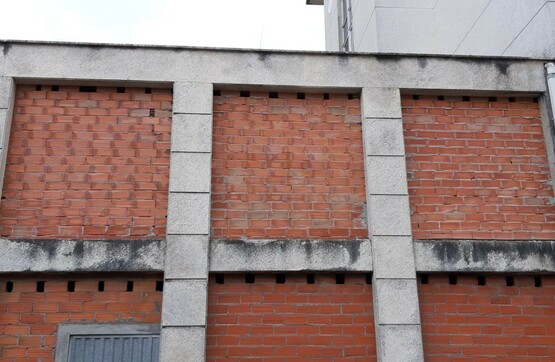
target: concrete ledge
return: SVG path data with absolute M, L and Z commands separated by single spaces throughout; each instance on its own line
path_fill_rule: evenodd
M 349 241 L 339 240 L 321 241 L 295 240 L 212 240 L 210 247 L 210 272 L 235 272 L 296 271 L 312 270 L 317 271 L 342 271 L 365 272 L 372 271 L 372 261 L 371 244 L 369 240 L 353 240 Z
M 0 273 L 21 272 L 159 272 L 163 270 L 165 242 L 160 240 L 100 240 L 96 241 L 74 240 L 18 240 L 0 239 Z
M 453 240 L 432 240 L 430 241 L 415 241 L 414 246 L 417 271 L 422 272 L 555 272 L 555 241 L 501 241 Z

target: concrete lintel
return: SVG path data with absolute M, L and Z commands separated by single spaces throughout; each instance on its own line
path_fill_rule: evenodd
M 363 118 L 402 118 L 400 89 L 396 88 L 375 88 L 365 87 L 362 91 L 362 112 Z
M 208 278 L 208 256 L 209 236 L 199 235 L 170 235 L 167 237 L 165 271 L 165 279 L 190 278 Z
M 372 248 L 374 260 L 374 277 L 378 279 L 389 278 L 415 278 L 415 265 L 412 238 L 408 236 L 402 237 L 374 236 L 372 239 Z
M 191 326 L 206 326 L 207 299 L 208 279 L 202 280 L 165 280 L 164 287 L 162 313 L 162 326 L 184 327 Z
M 281 85 L 297 86 L 303 88 L 331 88 L 344 87 L 351 88 L 376 87 L 410 89 L 428 89 L 521 92 L 544 92 L 546 88 L 543 60 L 474 57 L 430 56 L 399 54 L 353 54 L 294 52 L 275 51 L 204 49 L 169 47 L 126 46 L 93 44 L 74 44 L 25 42 L 3 42 L 3 55 L 5 62 L 4 74 L 21 80 L 38 78 L 109 81 L 121 80 L 130 81 L 173 82 L 178 81 L 198 83 L 272 86 Z
M 369 240 L 334 241 L 330 240 L 212 240 L 210 247 L 210 272 L 278 272 L 309 271 L 337 271 L 370 272 L 372 268 L 372 259 L 371 244 Z
M 0 239 L 0 273 L 24 272 L 163 272 L 164 251 L 165 243 L 160 240 L 29 240 L 20 240 Z
M 512 273 L 555 272 L 555 240 L 542 241 L 468 240 L 430 240 L 428 241 L 414 241 L 416 270 L 420 272 L 451 272 Z
M 205 361 L 206 337 L 206 327 L 163 327 L 161 333 L 161 349 L 160 362 L 173 362 L 177 361 L 184 362 L 201 362 Z
M 170 192 L 205 192 L 209 193 L 211 190 L 211 167 L 212 155 L 208 153 L 171 153 L 169 189 Z
M 191 114 L 212 114 L 213 98 L 213 85 L 209 83 L 176 82 L 174 85 L 173 100 L 173 113 L 176 114 L 180 113 Z M 201 69 L 197 70 L 201 73 Z
M 172 152 L 203 152 L 210 153 L 212 149 L 212 115 L 196 114 L 174 114 L 172 120 L 171 148 Z

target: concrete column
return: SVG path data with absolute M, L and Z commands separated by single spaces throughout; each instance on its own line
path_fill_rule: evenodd
M 174 86 L 169 192 L 165 268 L 165 280 L 163 297 L 161 343 L 161 360 L 166 362 L 181 361 L 201 362 L 205 360 L 205 337 L 206 333 L 208 272 L 208 250 L 210 227 L 211 160 L 212 144 L 212 116 L 213 84 L 176 82 Z
M 2 194 L 3 182 L 6 164 L 9 140 L 15 95 L 15 83 L 12 77 L 0 77 L 0 195 Z
M 365 158 L 365 170 L 368 211 L 369 231 L 372 242 L 373 264 L 373 291 L 378 360 L 382 362 L 413 361 L 423 361 L 423 348 L 421 332 L 414 254 L 412 242 L 403 132 L 399 89 L 385 88 L 364 88 L 362 94 L 363 134 Z

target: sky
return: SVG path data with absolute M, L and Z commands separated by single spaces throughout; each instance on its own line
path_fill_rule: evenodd
M 324 25 L 324 6 L 306 6 L 306 0 L 0 0 L 3 15 L 0 24 L 0 39 L 139 44 L 174 45 L 241 48 L 308 50 L 325 50 Z

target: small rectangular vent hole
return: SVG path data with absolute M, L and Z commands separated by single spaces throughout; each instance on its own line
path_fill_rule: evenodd
M 456 285 L 457 283 L 457 276 L 453 274 L 451 274 L 448 276 L 449 284 L 452 285 Z
M 221 96 L 221 90 L 215 90 L 217 89 L 213 90 L 213 96 Z
M 151 94 L 152 93 L 152 89 L 150 88 L 145 88 L 145 94 Z
M 336 280 L 336 284 L 345 284 L 345 275 L 343 274 L 336 274 L 335 276 Z
M 486 277 L 483 275 L 478 275 L 477 277 L 477 281 L 479 286 L 485 286 L 486 284 Z
M 314 284 L 315 282 L 315 274 L 307 274 L 306 279 L 307 277 L 307 284 Z
M 305 93 L 297 93 L 297 99 L 305 99 Z
M 155 290 L 158 292 L 162 292 L 163 290 L 164 282 L 162 280 L 158 280 L 157 282 L 156 280 L 156 285 Z
M 100 292 L 104 292 L 105 288 L 105 282 L 103 281 L 99 281 L 98 284 L 98 291 Z
M 36 291 L 41 293 L 44 292 L 45 288 L 45 281 L 37 281 L 36 286 Z
M 420 279 L 421 277 L 421 284 L 428 284 L 429 282 L 429 278 L 428 274 L 421 274 Z
M 67 284 L 67 291 L 73 293 L 71 292 L 75 292 L 75 286 L 76 282 L 74 281 L 68 281 Z
M 286 275 L 284 274 L 276 274 L 276 283 L 279 284 L 284 284 L 286 281 Z
M 245 274 L 245 283 L 249 284 L 253 284 L 255 281 L 255 275 L 250 273 L 246 273 L 248 274 Z
M 9 281 L 7 283 L 6 281 L 6 285 L 5 288 L 6 292 L 11 293 L 13 290 L 13 282 Z
M 97 91 L 97 87 L 95 86 L 80 86 L 79 88 L 79 92 L 95 92 Z
M 134 288 L 134 282 L 132 281 L 128 281 L 127 284 L 126 291 L 128 292 L 132 292 Z
M 216 274 L 215 277 L 216 284 L 223 284 L 225 283 L 225 279 L 224 274 Z
M 541 276 L 534 276 L 534 286 L 540 288 L 538 287 L 542 287 L 542 280 Z
M 52 85 L 51 88 L 51 90 L 55 92 L 59 91 L 59 86 L 57 85 Z
M 514 277 L 510 276 L 507 276 L 506 279 L 506 286 L 514 286 Z
M 240 97 L 250 97 L 250 91 L 240 91 Z
M 125 93 L 126 90 L 125 87 L 117 87 L 117 93 Z
M 277 92 L 269 92 L 269 98 L 279 98 L 279 93 Z

